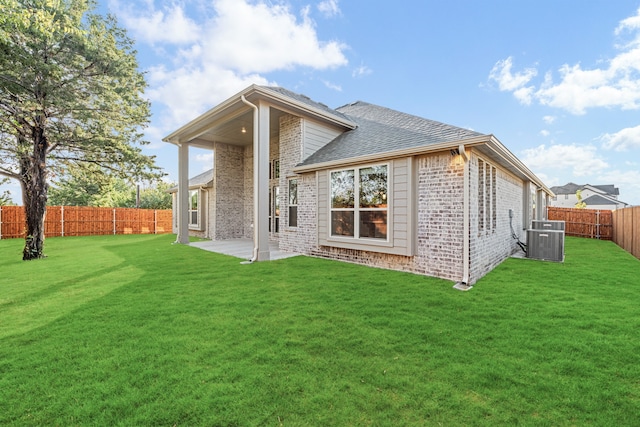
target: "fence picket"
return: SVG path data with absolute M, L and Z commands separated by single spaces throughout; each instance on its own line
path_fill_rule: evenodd
M 548 207 L 547 213 L 549 220 L 561 220 L 565 221 L 565 235 L 570 236 L 592 238 L 606 240 L 613 240 L 613 221 L 611 211 L 607 210 L 578 209 L 570 208 L 566 208 Z
M 172 232 L 172 210 L 160 210 L 125 208 L 115 208 L 64 206 L 48 206 L 45 221 L 45 237 L 66 236 L 78 236 L 116 234 L 137 234 L 148 233 L 163 234 Z M 25 219 L 24 206 L 0 206 L 0 239 L 21 238 L 25 237 Z

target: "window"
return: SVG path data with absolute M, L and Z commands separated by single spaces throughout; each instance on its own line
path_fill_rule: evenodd
M 331 172 L 331 236 L 382 239 L 387 240 L 388 206 L 387 202 L 388 190 L 388 165 L 379 165 Z
M 485 231 L 496 230 L 497 222 L 497 172 L 496 168 L 482 160 L 478 160 L 478 228 L 479 232 Z
M 297 227 L 297 219 L 298 197 L 298 186 L 297 179 L 290 179 L 289 182 L 289 203 L 288 210 L 289 215 L 288 219 L 289 223 L 289 227 Z
M 189 225 L 191 227 L 199 227 L 200 221 L 199 208 L 198 210 L 199 204 L 199 194 L 200 194 L 199 190 L 189 190 L 189 207 L 188 211 Z

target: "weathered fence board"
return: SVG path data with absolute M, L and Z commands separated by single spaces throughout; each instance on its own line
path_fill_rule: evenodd
M 565 235 L 572 236 L 608 240 L 612 240 L 614 231 L 612 215 L 612 211 L 608 210 L 575 209 L 571 208 L 565 208 L 549 207 L 547 212 L 549 220 L 561 220 L 565 221 Z
M 161 210 L 126 208 L 113 208 L 70 206 L 48 206 L 45 221 L 45 237 L 123 234 L 160 234 L 172 232 L 172 210 Z M 25 215 L 23 206 L 0 206 L 0 239 L 15 238 L 23 238 L 25 234 Z
M 613 211 L 614 235 L 613 239 L 615 243 L 636 257 L 640 259 L 640 206 L 635 206 Z

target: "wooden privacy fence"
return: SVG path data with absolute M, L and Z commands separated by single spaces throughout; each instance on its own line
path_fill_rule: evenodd
M 70 236 L 105 235 L 116 234 L 159 234 L 172 232 L 172 210 L 161 210 L 126 208 L 82 207 L 74 206 L 48 206 L 45 221 L 45 237 Z M 0 239 L 15 238 L 23 238 L 25 234 L 25 217 L 24 206 L 0 206 Z
M 640 259 L 640 206 L 635 206 L 613 211 L 613 220 L 614 230 L 613 241 L 628 252 Z
M 607 240 L 613 240 L 613 228 L 612 211 L 608 210 L 577 209 L 571 208 L 566 208 L 548 207 L 547 216 L 548 220 L 561 220 L 565 221 L 565 235 L 571 236 Z

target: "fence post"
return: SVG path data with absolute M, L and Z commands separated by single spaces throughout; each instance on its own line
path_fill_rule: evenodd
M 64 222 L 65 224 L 64 215 L 64 206 L 62 206 L 60 207 L 61 213 L 61 237 L 64 237 Z
M 2 238 L 2 206 L 0 206 L 0 241 Z
M 114 207 L 113 212 L 113 235 L 116 235 L 116 210 Z
M 157 234 L 157 211 L 158 210 L 154 209 L 154 234 Z
M 597 210 L 596 213 L 596 239 L 600 240 L 600 210 Z

